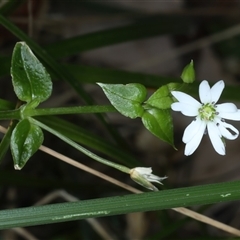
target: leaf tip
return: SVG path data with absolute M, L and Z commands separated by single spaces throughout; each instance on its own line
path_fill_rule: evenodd
M 100 86 L 101 88 L 103 84 L 104 83 L 101 83 L 97 82 L 96 84 Z

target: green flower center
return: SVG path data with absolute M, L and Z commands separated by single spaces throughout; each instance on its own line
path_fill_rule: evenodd
M 215 106 L 212 104 L 208 103 L 203 105 L 202 106 L 198 111 L 199 111 L 199 115 L 201 119 L 202 120 L 209 121 L 213 121 L 217 113 L 216 110 Z

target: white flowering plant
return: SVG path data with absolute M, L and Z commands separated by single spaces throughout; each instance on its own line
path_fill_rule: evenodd
M 211 89 L 209 83 L 205 80 L 200 83 L 199 92 L 200 102 L 184 92 L 195 79 L 195 74 L 192 61 L 185 67 L 181 76 L 183 82 L 167 83 L 156 90 L 150 97 L 147 88 L 138 83 L 122 84 L 116 84 L 98 83 L 109 100 L 111 104 L 106 106 L 92 105 L 71 107 L 43 108 L 38 106 L 52 95 L 52 84 L 50 75 L 45 68 L 25 42 L 18 42 L 15 46 L 12 57 L 11 68 L 11 76 L 14 91 L 18 99 L 16 107 L 0 98 L 0 120 L 11 120 L 8 129 L 0 128 L 5 135 L 0 144 L 0 161 L 4 158 L 5 154 L 10 147 L 15 169 L 20 170 L 24 167 L 32 156 L 40 149 L 50 154 L 54 152 L 43 146 L 44 136 L 42 129 L 51 133 L 87 156 L 101 163 L 127 174 L 138 184 L 154 192 L 149 194 L 142 193 L 138 196 L 127 196 L 123 198 L 105 198 L 94 201 L 84 201 L 60 205 L 41 207 L 32 207 L 28 210 L 24 209 L 6 210 L 0 211 L 0 229 L 41 224 L 121 214 L 132 212 L 171 208 L 184 214 L 189 211 L 181 207 L 199 204 L 207 204 L 240 199 L 239 182 L 216 184 L 205 188 L 199 187 L 158 191 L 157 187 L 151 183 L 161 184 L 168 176 L 160 177 L 152 173 L 152 167 L 133 167 L 141 163 L 125 154 L 118 146 L 113 147 L 88 134 L 76 137 L 80 128 L 71 129 L 67 135 L 65 129 L 66 122 L 53 118 L 48 118 L 49 115 L 117 112 L 132 119 L 141 118 L 143 125 L 155 136 L 171 145 L 175 148 L 173 131 L 172 110 L 182 112 L 185 116 L 196 117 L 184 132 L 183 142 L 186 143 L 185 154 L 189 155 L 193 153 L 199 145 L 204 133 L 207 131 L 215 150 L 220 154 L 225 155 L 224 139 L 232 140 L 238 138 L 239 132 L 235 127 L 224 121 L 225 119 L 239 121 L 240 117 L 239 109 L 232 103 L 217 104 L 224 87 L 224 81 L 218 81 Z M 59 154 L 54 154 L 58 158 L 74 166 L 95 174 L 96 172 L 79 163 Z M 114 180 L 99 172 L 99 176 L 135 193 L 141 193 L 141 191 Z M 118 161 L 117 163 L 100 156 L 81 145 L 86 145 Z M 46 52 L 40 52 L 35 49 L 43 59 Z M 68 77 L 59 68 L 60 76 Z M 218 196 L 228 196 L 224 200 Z M 98 140 L 97 145 L 93 143 Z M 81 88 L 76 88 L 81 92 Z
M 208 132 L 210 138 L 214 148 L 221 155 L 225 155 L 225 139 L 235 140 L 239 135 L 239 131 L 233 126 L 225 122 L 225 119 L 238 121 L 240 118 L 240 110 L 232 103 L 227 103 L 217 104 L 224 87 L 224 83 L 222 80 L 218 82 L 211 88 L 206 80 L 202 81 L 199 87 L 199 92 L 200 102 L 182 91 L 186 88 L 186 84 L 193 83 L 196 77 L 192 60 L 184 69 L 181 76 L 183 83 L 169 83 L 160 87 L 147 99 L 147 89 L 142 85 L 138 83 L 133 83 L 125 85 L 121 84 L 114 84 L 98 83 L 110 101 L 112 106 L 102 106 L 79 108 L 74 107 L 70 108 L 42 109 L 36 108 L 39 104 L 50 97 L 52 90 L 52 84 L 50 76 L 44 67 L 39 61 L 28 46 L 23 41 L 16 44 L 13 53 L 11 71 L 13 87 L 18 99 L 26 103 L 21 105 L 18 109 L 12 111 L 1 112 L 0 119 L 6 119 L 11 117 L 19 120 L 12 128 L 10 146 L 14 162 L 14 167 L 19 170 L 23 168 L 32 155 L 36 152 L 41 145 L 44 138 L 42 129 L 49 131 L 90 157 L 107 165 L 129 174 L 134 180 L 152 190 L 157 190 L 151 183 L 154 178 L 158 184 L 167 177 L 161 178 L 150 173 L 148 168 L 137 167 L 133 172 L 130 168 L 111 162 L 96 155 L 57 132 L 52 128 L 37 120 L 34 116 L 90 112 L 104 112 L 118 111 L 123 115 L 132 119 L 140 117 L 144 125 L 153 135 L 170 144 L 175 148 L 174 144 L 172 115 L 171 110 L 175 111 L 179 111 L 186 116 L 195 117 L 193 121 L 185 130 L 183 136 L 183 141 L 186 145 L 185 150 L 185 155 L 189 155 L 193 153 L 199 145 L 204 133 Z

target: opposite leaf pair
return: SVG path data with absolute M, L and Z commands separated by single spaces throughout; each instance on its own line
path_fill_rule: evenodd
M 13 158 L 14 164 L 15 169 L 21 169 L 26 163 L 29 159 L 38 149 L 41 145 L 43 141 L 43 133 L 40 127 L 36 125 L 31 123 L 31 119 L 27 113 L 28 109 L 32 109 L 38 106 L 42 102 L 49 98 L 51 94 L 52 90 L 52 82 L 50 76 L 44 67 L 41 63 L 35 56 L 32 52 L 30 48 L 23 42 L 18 42 L 15 46 L 12 57 L 11 68 L 11 73 L 14 90 L 19 100 L 27 103 L 19 108 L 21 119 L 13 130 L 11 137 L 10 145 Z
M 101 87 L 113 106 L 123 115 L 127 117 L 133 118 L 141 117 L 144 125 L 150 132 L 162 140 L 174 146 L 173 139 L 173 127 L 171 113 L 171 105 L 173 102 L 171 91 L 182 88 L 182 84 L 172 83 L 165 85 L 160 88 L 150 96 L 148 100 L 146 100 L 147 94 L 147 90 L 143 85 L 134 83 L 125 85 L 121 84 L 109 84 L 97 83 Z

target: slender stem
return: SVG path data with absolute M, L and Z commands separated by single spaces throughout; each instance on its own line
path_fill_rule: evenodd
M 13 119 L 19 119 L 21 118 L 21 114 L 20 109 L 16 109 L 12 110 L 0 111 L 0 120 Z
M 28 119 L 34 124 L 42 128 L 56 136 L 70 145 L 83 153 L 93 159 L 101 163 L 119 170 L 123 172 L 128 174 L 130 173 L 130 169 L 122 165 L 114 163 L 101 157 L 100 157 L 86 149 L 70 139 L 58 132 L 44 124 L 40 122 L 35 119 L 31 118 Z
M 112 112 L 116 112 L 117 110 L 111 105 L 96 106 L 98 105 L 94 106 L 82 106 L 66 107 L 54 108 L 30 109 L 26 110 L 24 114 L 30 116 L 34 116 L 53 115 L 72 114 L 93 113 L 99 113 Z

